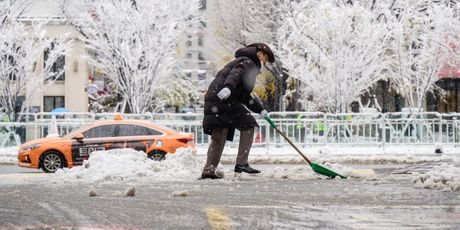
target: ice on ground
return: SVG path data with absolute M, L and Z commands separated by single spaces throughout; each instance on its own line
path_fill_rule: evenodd
M 421 174 L 417 173 L 413 173 L 413 177 L 412 181 L 414 182 L 416 187 L 430 189 L 440 189 L 446 191 L 460 191 L 460 169 L 459 164 L 454 165 L 448 164 L 444 164 L 437 167 L 426 173 Z
M 303 164 L 297 166 L 288 168 L 284 168 L 280 166 L 276 166 L 271 174 L 268 174 L 268 178 L 281 179 L 300 180 L 318 178 L 329 178 L 325 176 L 317 173 L 313 171 L 311 167 L 307 164 Z M 328 163 L 320 165 L 331 170 L 343 176 L 353 176 L 353 169 L 349 167 L 335 163 L 326 162 Z
M 191 149 L 178 149 L 175 154 L 167 154 L 165 161 L 155 161 L 148 158 L 144 152 L 131 149 L 114 149 L 110 150 L 93 152 L 89 158 L 83 165 L 69 169 L 61 169 L 56 172 L 57 179 L 78 180 L 92 182 L 125 181 L 137 181 L 153 179 L 155 180 L 178 181 L 195 180 L 200 173 L 204 163 L 197 158 L 193 153 Z
M 0 164 L 17 164 L 18 160 L 17 159 L 19 147 L 7 147 L 5 148 L 0 148 Z
M 285 179 L 296 180 L 309 179 L 316 178 L 316 176 L 314 172 L 310 169 L 304 166 L 298 166 L 291 168 L 287 169 L 279 166 L 276 166 L 271 174 L 269 174 L 269 177 L 276 179 Z
M 187 191 L 174 191 L 170 194 L 174 197 L 184 197 L 189 196 L 189 192 Z
M 136 191 L 135 187 L 131 186 L 130 187 L 129 186 L 125 192 L 125 196 L 131 197 L 129 196 L 135 196 Z
M 94 188 L 92 187 L 91 187 L 88 192 L 88 196 L 93 197 L 93 196 L 97 196 L 97 194 Z
M 323 166 L 341 175 L 346 177 L 351 176 L 353 176 L 358 177 L 358 176 L 353 174 L 353 168 L 337 163 L 326 162 L 321 166 Z

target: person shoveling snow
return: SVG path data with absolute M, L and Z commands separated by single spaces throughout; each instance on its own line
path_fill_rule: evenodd
M 205 100 L 203 126 L 204 133 L 211 135 L 211 142 L 208 149 L 206 163 L 203 169 L 201 179 L 221 179 L 222 177 L 215 172 L 223 152 L 226 140 L 232 141 L 236 129 L 240 130 L 240 137 L 238 153 L 234 170 L 235 173 L 242 173 L 257 174 L 262 171 L 252 168 L 248 163 L 248 156 L 252 145 L 254 134 L 254 128 L 259 126 L 250 111 L 258 113 L 263 117 L 267 112 L 260 103 L 250 95 L 255 85 L 256 77 L 260 72 L 262 67 L 268 62 L 274 63 L 274 55 L 270 48 L 265 44 L 261 43 L 255 43 L 239 49 L 235 53 L 235 59 L 228 63 L 217 75 L 210 85 L 205 96 Z

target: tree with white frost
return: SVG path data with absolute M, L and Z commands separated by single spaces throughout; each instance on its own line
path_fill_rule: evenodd
M 20 21 L 21 15 L 31 6 L 30 1 L 22 1 L 0 1 L 0 109 L 9 116 L 9 119 L 13 121 L 21 119 L 19 113 L 26 112 L 35 94 L 53 84 L 58 76 L 65 70 L 63 69 L 55 72 L 53 66 L 58 60 L 70 50 L 71 46 L 71 41 L 64 36 L 51 38 L 46 36 L 46 22 L 39 23 L 32 21 L 27 26 L 24 21 Z M 47 54 L 45 60 L 43 60 L 45 50 Z
M 460 18 L 454 7 L 451 6 L 445 2 L 433 1 L 414 1 L 401 1 L 395 6 L 397 10 L 389 22 L 392 26 L 393 40 L 391 46 L 392 51 L 389 59 L 392 63 L 390 70 L 392 75 L 392 80 L 395 84 L 400 94 L 404 96 L 406 107 L 414 108 L 419 111 L 424 105 L 427 93 L 432 91 L 435 87 L 435 83 L 438 79 L 438 72 L 443 65 L 459 57 L 457 53 L 449 45 L 454 44 L 454 47 L 458 47 L 459 43 L 458 36 L 460 25 Z
M 177 99 L 187 101 L 194 92 L 193 85 L 182 76 L 182 71 L 178 69 L 176 61 L 176 44 L 181 33 L 196 19 L 199 6 L 199 0 L 173 0 L 169 1 L 155 0 L 140 0 L 90 1 L 85 3 L 70 0 L 64 1 L 63 8 L 65 14 L 71 24 L 77 27 L 85 38 L 86 47 L 89 53 L 88 58 L 90 64 L 94 66 L 113 82 L 117 91 L 126 101 L 130 111 L 134 113 L 140 113 L 159 110 L 166 104 Z
M 380 20 L 377 20 L 377 16 L 369 7 L 358 4 L 350 4 L 333 1 L 303 1 L 298 3 L 290 2 L 284 5 L 287 16 L 285 23 L 278 32 L 279 53 L 280 59 L 288 70 L 291 77 L 298 79 L 301 83 L 301 98 L 304 102 L 312 101 L 315 106 L 311 109 L 329 112 L 350 112 L 350 104 L 375 83 L 382 78 L 382 73 L 387 65 L 384 57 L 387 52 L 391 37 L 388 25 Z

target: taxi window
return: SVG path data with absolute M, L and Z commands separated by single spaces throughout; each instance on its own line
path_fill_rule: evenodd
M 88 130 L 84 132 L 83 133 L 84 137 L 87 138 L 95 138 L 110 137 L 114 137 L 115 125 L 102 125 L 104 126 L 99 126 Z
M 152 129 L 147 128 L 142 126 L 134 125 L 121 124 L 120 127 L 118 136 L 138 136 L 157 135 L 161 135 L 162 133 Z
M 154 129 L 152 129 L 148 128 L 150 135 L 163 135 L 163 133 Z

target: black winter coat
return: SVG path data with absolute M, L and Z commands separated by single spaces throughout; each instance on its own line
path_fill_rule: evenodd
M 258 125 L 254 118 L 250 113 L 250 110 L 256 113 L 260 113 L 263 109 L 262 105 L 250 95 L 254 87 L 256 77 L 260 72 L 261 64 L 256 55 L 257 51 L 255 47 L 245 47 L 236 51 L 235 55 L 236 59 L 228 63 L 223 69 L 219 71 L 215 78 L 211 83 L 206 93 L 204 110 L 203 129 L 206 134 L 211 135 L 213 128 L 217 127 L 222 128 L 229 128 L 227 140 L 232 141 L 234 135 L 235 129 L 243 130 L 251 128 L 258 127 Z M 216 96 L 224 87 L 228 87 L 231 91 L 231 95 L 223 101 Z

